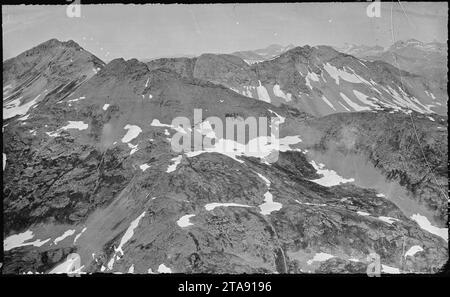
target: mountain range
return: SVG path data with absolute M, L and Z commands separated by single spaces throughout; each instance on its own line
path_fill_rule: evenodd
M 424 43 L 414 39 L 410 39 L 405 41 L 398 41 L 385 50 L 381 47 L 377 46 L 372 47 L 368 46 L 349 45 L 341 49 L 340 51 L 362 59 L 373 61 L 380 60 L 388 63 L 408 72 L 420 75 L 429 81 L 430 84 L 434 84 L 437 88 L 441 89 L 443 93 L 447 93 L 447 44 L 436 42 Z
M 53 38 L 3 63 L 3 144 L 4 274 L 65 273 L 70 262 L 68 256 L 75 253 L 81 258 L 81 273 L 366 273 L 368 254 L 375 252 L 380 255 L 383 273 L 433 273 L 439 271 L 448 259 L 447 207 L 448 203 L 448 120 L 446 114 L 448 95 L 439 82 L 379 59 L 371 60 L 340 52 L 329 46 L 271 47 L 259 51 L 228 54 L 203 54 L 197 57 L 164 58 L 147 61 L 115 59 L 106 64 L 73 41 L 61 42 Z M 281 121 L 279 158 L 274 162 L 268 162 L 268 153 L 257 155 L 241 150 L 232 152 L 216 147 L 188 153 L 176 153 L 171 148 L 171 140 L 181 128 L 172 125 L 172 119 L 180 116 L 190 119 L 191 127 L 217 143 L 226 140 L 209 129 L 208 117 L 243 120 L 252 117 L 274 117 Z M 194 108 L 203 110 L 201 122 L 194 122 Z

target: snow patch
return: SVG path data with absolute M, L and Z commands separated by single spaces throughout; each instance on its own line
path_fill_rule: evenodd
M 128 228 L 125 233 L 121 239 L 120 243 L 117 249 L 115 249 L 115 253 L 120 252 L 122 256 L 124 255 L 123 248 L 124 245 L 131 239 L 134 234 L 134 231 L 135 229 L 138 225 L 140 221 L 145 215 L 145 210 L 142 214 L 133 221 L 130 224 Z M 112 259 L 114 259 L 114 254 L 113 257 Z
M 392 267 L 387 265 L 382 264 L 382 267 L 381 272 L 387 273 L 390 274 L 399 274 L 400 272 L 399 268 Z
M 175 171 L 177 167 L 180 163 L 182 159 L 182 155 L 180 155 L 176 157 L 171 159 L 174 163 L 168 166 L 168 168 L 166 172 L 169 173 Z
M 127 124 L 124 128 L 125 130 L 126 128 L 127 132 L 123 137 L 121 141 L 124 143 L 128 143 L 129 142 L 138 136 L 142 131 L 142 130 L 139 126 Z
M 383 216 L 379 216 L 378 219 L 387 223 L 391 224 L 397 221 L 401 221 L 400 220 L 395 218 Z
M 348 98 L 344 93 L 340 92 L 340 95 L 348 105 L 356 111 L 370 110 L 370 108 L 365 106 L 361 106 L 355 103 Z
M 160 264 L 158 268 L 158 272 L 161 273 L 172 273 L 172 270 L 168 267 L 164 265 L 166 264 Z
M 418 252 L 424 251 L 422 247 L 418 245 L 415 245 L 413 246 L 406 252 L 404 256 L 405 258 L 409 256 L 413 256 Z
M 81 273 L 81 269 L 85 266 L 80 266 L 81 260 L 79 255 L 75 253 L 73 253 L 68 255 L 67 259 L 62 263 L 58 265 L 49 272 L 49 274 L 58 274 L 77 273 Z M 80 267 L 78 268 L 74 269 L 76 268 L 74 267 Z
M 310 265 L 314 262 L 319 262 L 328 261 L 326 260 L 336 257 L 334 256 L 326 253 L 320 252 L 321 253 L 316 253 L 313 258 L 307 261 L 307 264 Z
M 182 227 L 187 227 L 192 225 L 194 224 L 190 222 L 189 218 L 196 216 L 193 214 L 189 214 L 191 215 L 185 215 L 180 218 L 177 222 L 178 226 Z
M 416 221 L 419 226 L 423 229 L 442 238 L 446 241 L 448 241 L 448 228 L 439 228 L 435 226 L 434 227 L 426 217 L 419 214 L 413 214 L 411 217 L 412 220 Z
M 370 214 L 366 212 L 358 211 L 357 210 L 357 214 L 358 214 L 362 216 L 369 216 Z
M 233 203 L 210 203 L 205 205 L 205 209 L 208 211 L 210 211 L 218 207 L 252 207 L 250 206 L 241 204 Z
M 70 229 L 66 231 L 62 234 L 62 235 L 56 238 L 53 242 L 55 245 L 59 242 L 63 240 L 67 237 L 68 237 L 74 234 L 76 230 L 74 229 Z
M 139 166 L 142 171 L 144 171 L 150 167 L 148 164 L 143 164 Z
M 327 98 L 323 95 L 322 94 L 321 99 L 334 110 L 336 111 L 336 109 Z
M 273 89 L 274 95 L 280 97 L 284 99 L 288 102 L 292 100 L 292 96 L 289 92 L 287 95 L 283 92 L 278 84 L 275 84 L 273 87 Z
M 274 202 L 273 200 L 273 196 L 268 190 L 264 195 L 264 200 L 265 202 L 258 207 L 261 209 L 261 214 L 265 215 L 269 215 L 271 212 L 280 210 L 282 208 L 282 204 L 277 202 Z
M 38 103 L 37 100 L 40 96 L 42 94 L 39 94 L 32 100 L 27 103 L 20 105 L 20 101 L 23 97 L 20 97 L 9 103 L 5 106 L 3 108 L 3 120 L 8 119 L 13 117 L 17 115 L 24 115 L 28 113 L 29 109 L 33 107 Z
M 325 165 L 320 163 L 318 164 L 313 160 L 309 163 L 314 167 L 318 174 L 322 174 L 324 176 L 323 177 L 312 181 L 323 186 L 329 187 L 341 184 L 342 183 L 354 182 L 354 178 L 346 179 L 338 175 L 335 171 L 326 169 L 324 169 Z
M 356 90 L 353 90 L 354 95 L 363 103 L 370 106 L 377 108 L 379 108 L 379 106 L 375 104 L 371 101 L 366 98 L 368 98 L 370 97 Z
M 16 248 L 31 245 L 38 247 L 42 246 L 43 245 L 50 240 L 50 238 L 46 239 L 47 240 L 42 241 L 38 239 L 32 242 L 26 242 L 34 237 L 32 230 L 28 230 L 24 232 L 19 234 L 12 235 L 4 239 L 3 245 L 4 247 L 4 251 L 7 251 Z
M 325 65 L 324 63 L 324 68 L 333 79 L 337 82 L 335 83 L 339 85 L 340 79 L 353 83 L 361 83 L 365 81 L 360 77 L 354 73 L 350 73 L 344 70 L 339 69 L 328 63 L 326 63 Z
M 261 84 L 261 81 L 257 81 L 259 82 L 259 86 L 257 88 L 257 92 L 259 100 L 261 100 L 269 103 L 271 102 L 270 97 L 268 93 L 266 88 Z
M 87 229 L 85 226 L 80 233 L 76 235 L 76 237 L 74 239 L 73 243 L 75 244 L 78 239 Z
M 63 130 L 73 129 L 84 130 L 88 128 L 88 124 L 86 124 L 82 121 L 68 121 L 69 124 L 61 128 Z

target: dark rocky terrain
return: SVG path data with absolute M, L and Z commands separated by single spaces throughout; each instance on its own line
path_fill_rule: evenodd
M 12 115 L 3 121 L 4 273 L 10 274 L 53 272 L 71 252 L 81 255 L 82 272 L 154 273 L 365 273 L 367 254 L 375 252 L 380 255 L 384 273 L 401 272 L 435 273 L 448 261 L 448 241 L 425 228 L 393 202 L 370 187 L 361 187 L 338 176 L 331 184 L 323 185 L 330 172 L 314 162 L 312 150 L 363 154 L 387 180 L 397 180 L 411 195 L 411 201 L 419 201 L 432 210 L 437 221 L 445 226 L 447 201 L 441 190 L 447 193 L 447 118 L 436 114 L 408 113 L 383 109 L 316 117 L 307 113 L 296 93 L 317 94 L 319 87 L 307 88 L 305 76 L 307 72 L 324 73 L 322 62 L 303 67 L 304 63 L 322 58 L 333 62 L 336 67 L 367 68 L 371 79 L 387 87 L 397 82 L 396 67 L 376 62 L 358 66 L 356 58 L 338 53 L 330 48 L 295 48 L 275 59 L 250 66 L 236 56 L 206 54 L 196 58 L 161 59 L 142 64 L 137 60 L 117 59 L 105 64 L 74 43 L 51 40 L 4 63 L 4 111 Z M 297 137 L 302 140 L 287 146 L 274 164 L 245 154 L 233 158 L 221 152 L 205 152 L 195 155 L 174 153 L 169 142 L 177 130 L 169 125 L 174 117 L 184 116 L 192 120 L 195 107 L 203 110 L 203 122 L 208 116 L 245 118 L 277 115 L 285 120 L 281 127 L 280 137 Z M 278 83 L 285 92 L 291 92 L 293 104 L 253 99 L 229 88 L 255 83 L 259 80 L 266 85 Z M 404 78 L 416 83 L 408 92 L 418 91 L 426 85 L 420 77 L 404 72 Z M 39 86 L 27 82 L 34 68 L 39 75 Z M 422 250 L 412 255 L 405 254 L 413 246 L 420 246 Z M 21 241 L 11 239 L 19 233 L 23 239 L 30 230 L 33 235 Z M 140 130 L 133 138 L 127 134 L 137 126 Z M 67 59 L 77 61 L 74 67 L 64 64 Z M 25 111 L 19 109 L 39 95 Z

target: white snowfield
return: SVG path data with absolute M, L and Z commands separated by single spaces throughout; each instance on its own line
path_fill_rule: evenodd
M 84 96 L 81 96 L 81 97 L 69 100 L 66 102 L 76 102 L 82 100 L 83 100 L 87 97 Z
M 63 130 L 73 129 L 84 130 L 88 128 L 88 124 L 86 124 L 82 121 L 68 121 L 69 124 L 60 128 Z
M 400 221 L 400 220 L 395 218 L 383 216 L 379 216 L 378 219 L 387 223 L 391 224 L 395 222 Z
M 122 237 L 118 247 L 116 248 L 114 247 L 115 252 L 114 253 L 109 261 L 108 260 L 107 266 L 108 270 L 112 270 L 114 265 L 115 260 L 119 260 L 122 256 L 124 256 L 123 248 L 126 243 L 127 242 L 131 239 L 134 234 L 135 227 L 136 228 L 139 224 L 140 220 L 144 217 L 146 212 L 144 211 L 141 215 L 131 222 L 125 233 Z M 117 255 L 120 251 L 121 256 Z
M 338 101 L 338 102 L 345 110 L 350 112 L 350 108 L 349 110 L 345 105 Z
M 168 168 L 166 172 L 169 173 L 175 171 L 177 167 L 180 163 L 182 159 L 182 155 L 180 155 L 178 156 L 173 158 L 170 160 L 174 162 L 174 163 L 168 166 Z
M 28 119 L 30 115 L 31 114 L 28 114 L 18 119 L 20 121 L 24 121 Z
M 402 94 L 401 96 L 396 90 L 395 90 L 390 86 L 388 86 L 387 89 L 383 87 L 382 88 L 392 96 L 394 103 L 395 103 L 399 106 L 410 109 L 414 110 L 420 113 L 433 113 L 433 112 L 429 107 L 424 105 L 418 101 L 415 97 L 409 97 L 400 87 L 399 89 Z
M 79 238 L 87 229 L 88 228 L 84 227 L 81 232 L 76 235 L 73 242 L 75 244 L 76 242 Z
M 143 164 L 139 166 L 140 168 L 143 172 L 149 168 L 151 167 L 147 164 Z
M 142 130 L 139 126 L 126 124 L 128 125 L 123 126 L 125 127 L 123 128 L 127 130 L 127 132 L 123 137 L 121 141 L 124 143 L 128 143 L 129 142 L 138 136 L 142 131 Z
M 201 150 L 194 151 L 185 153 L 187 157 L 192 157 L 197 156 L 203 153 L 218 153 L 229 157 L 240 163 L 244 163 L 244 161 L 237 158 L 237 157 L 244 156 L 259 158 L 265 163 L 269 165 L 271 158 L 280 151 L 283 152 L 294 150 L 290 146 L 298 143 L 302 141 L 298 135 L 292 136 L 287 136 L 283 138 L 278 138 L 273 134 L 269 136 L 259 136 L 251 139 L 245 144 L 230 139 L 218 138 L 214 131 L 212 129 L 209 123 L 205 123 L 203 131 L 207 136 L 208 138 L 215 139 L 215 143 L 211 146 L 205 147 Z M 283 123 L 285 119 L 269 109 L 269 111 L 277 115 L 277 119 L 274 120 L 280 124 Z
M 380 107 L 372 102 L 371 100 L 368 100 L 369 96 L 365 95 L 366 94 L 360 92 L 356 90 L 353 90 L 354 95 L 363 103 L 370 106 L 374 107 L 375 109 L 379 109 Z
M 142 214 L 133 221 L 130 224 L 128 228 L 122 238 L 119 244 L 118 248 L 115 248 L 115 253 L 120 252 L 122 256 L 124 255 L 123 248 L 126 243 L 131 239 L 134 234 L 135 227 L 136 228 L 139 224 L 140 220 L 144 217 L 146 212 L 144 211 Z
M 28 230 L 24 232 L 19 234 L 12 235 L 4 239 L 3 246 L 4 246 L 4 250 L 7 251 L 16 248 L 30 245 L 38 247 L 42 246 L 50 240 L 50 238 L 47 239 L 42 241 L 40 239 L 34 240 L 36 241 L 29 242 L 34 236 L 32 230 Z
M 409 256 L 413 256 L 417 253 L 423 251 L 423 248 L 422 247 L 418 245 L 415 245 L 413 246 L 406 252 L 404 256 L 405 258 Z
M 359 105 L 348 98 L 345 94 L 341 92 L 340 95 L 348 105 L 356 111 L 370 110 L 370 108 L 368 107 Z
M 342 183 L 354 182 L 354 178 L 346 179 L 338 175 L 335 171 L 331 170 L 325 169 L 324 168 L 325 165 L 320 163 L 318 164 L 313 160 L 309 163 L 314 167 L 318 174 L 322 174 L 323 176 L 324 177 L 314 180 L 310 180 L 312 181 L 323 186 L 329 187 L 341 184 Z
M 62 235 L 56 238 L 53 242 L 55 245 L 59 242 L 72 235 L 75 233 L 75 229 L 70 229 L 66 231 L 62 234 Z
M 178 226 L 183 227 L 181 228 L 187 227 L 192 225 L 194 224 L 190 222 L 190 218 L 196 216 L 193 214 L 189 214 L 191 215 L 185 215 L 180 218 L 177 222 Z
M 49 274 L 57 274 L 78 273 L 84 273 L 81 271 L 84 266 L 80 266 L 81 264 L 81 260 L 79 255 L 75 253 L 73 253 L 68 255 L 67 259 L 62 263 L 58 265 L 49 272 Z
M 327 260 L 335 257 L 336 256 L 327 253 L 319 252 L 321 253 L 316 253 L 313 258 L 307 261 L 307 264 L 310 265 L 314 262 L 320 262 L 327 261 Z
M 340 79 L 353 83 L 362 83 L 367 82 L 359 76 L 354 73 L 351 73 L 344 70 L 339 69 L 332 65 L 328 63 L 325 63 L 323 67 L 333 79 L 335 79 L 337 85 L 339 85 L 340 81 Z
M 282 208 L 282 204 L 277 202 L 274 202 L 273 200 L 273 196 L 268 190 L 264 195 L 264 203 L 260 205 L 259 204 L 260 211 L 261 209 L 261 214 L 265 215 L 269 215 L 271 212 L 280 210 Z
M 55 131 L 45 132 L 45 134 L 46 134 L 50 137 L 56 137 L 60 135 L 58 131 L 59 130 Z
M 264 203 L 260 205 L 259 206 L 261 214 L 265 215 L 269 215 L 271 212 L 280 210 L 282 208 L 282 204 L 277 202 L 274 202 L 272 193 L 269 192 L 271 191 L 267 191 L 264 195 Z M 257 173 L 258 176 L 265 182 L 266 186 L 270 189 L 271 184 L 270 180 L 261 174 Z
M 257 81 L 259 82 L 259 86 L 257 88 L 257 92 L 259 100 L 261 100 L 270 103 L 271 101 L 270 97 L 267 90 L 261 83 L 261 81 Z
M 289 93 L 286 94 L 283 92 L 278 84 L 275 84 L 273 87 L 273 91 L 274 95 L 282 98 L 288 102 L 292 100 L 292 95 Z
M 253 98 L 253 91 L 256 90 L 256 87 L 252 86 L 244 86 L 244 88 L 243 95 L 249 97 L 249 98 Z
M 361 211 L 357 211 L 357 215 L 358 214 L 362 216 L 369 216 L 370 214 L 366 212 Z
M 205 205 L 205 209 L 208 211 L 210 211 L 218 207 L 252 207 L 250 206 L 241 204 L 233 203 L 210 203 Z
M 317 82 L 319 82 L 319 78 L 317 74 L 313 72 L 308 72 L 305 78 L 306 82 L 306 85 L 311 89 L 313 88 L 310 82 L 311 80 Z
M 328 105 L 334 110 L 336 111 L 336 109 L 328 99 L 323 95 L 321 97 L 324 102 Z
M 164 264 L 160 264 L 158 268 L 158 272 L 161 273 L 172 273 L 172 270 Z
M 261 174 L 259 173 L 256 174 L 265 182 L 267 187 L 270 187 L 271 183 L 270 180 Z
M 8 119 L 13 117 L 17 115 L 24 115 L 28 113 L 29 109 L 33 107 L 38 103 L 38 98 L 42 95 L 40 94 L 39 94 L 32 100 L 26 103 L 20 105 L 22 97 L 20 97 L 7 104 L 3 106 L 3 119 Z
M 446 241 L 448 242 L 448 228 L 440 228 L 432 225 L 431 223 L 426 217 L 419 214 L 413 214 L 411 217 L 412 220 L 416 221 L 419 226 L 423 229 L 442 238 Z
M 133 155 L 138 149 L 138 145 L 136 145 L 138 144 L 134 145 L 130 143 L 128 143 L 128 147 L 131 149 L 130 154 L 131 155 Z
M 384 264 L 380 265 L 382 266 L 381 268 L 381 272 L 389 274 L 399 274 L 401 273 L 399 268 L 392 267 Z

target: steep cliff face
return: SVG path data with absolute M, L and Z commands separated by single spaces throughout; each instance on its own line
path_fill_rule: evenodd
M 194 60 L 159 60 L 145 64 L 135 60 L 115 59 L 89 77 L 86 71 L 93 65 L 89 59 L 72 69 L 67 66 L 67 74 L 50 72 L 66 82 L 84 78 L 84 83 L 72 83 L 41 95 L 30 108 L 6 119 L 3 125 L 4 161 L 3 184 L 5 273 L 46 273 L 58 271 L 69 253 L 77 253 L 80 257 L 83 272 L 161 273 L 166 272 L 193 273 L 292 273 L 364 271 L 367 255 L 373 251 L 379 253 L 383 265 L 404 272 L 435 272 L 448 260 L 447 244 L 442 233 L 431 231 L 403 212 L 396 204 L 373 189 L 357 186 L 350 177 L 344 177 L 314 159 L 308 150 L 337 149 L 357 150 L 366 154 L 388 178 L 400 178 L 406 187 L 436 210 L 437 216 L 443 220 L 442 199 L 435 195 L 439 187 L 424 171 L 426 166 L 414 147 L 406 145 L 412 135 L 406 124 L 408 115 L 400 111 L 391 113 L 384 111 L 340 114 L 318 119 L 288 104 L 276 105 L 239 94 L 223 85 L 224 81 L 239 83 L 254 79 L 245 69 L 255 70 L 263 81 L 272 80 L 270 66 L 282 73 L 293 73 L 289 65 L 297 65 L 307 58 L 312 49 L 297 49 L 296 55 L 281 55 L 279 63 L 249 66 L 235 57 L 204 55 Z M 208 129 L 209 116 L 241 120 L 251 117 L 275 117 L 282 123 L 278 159 L 271 159 L 273 151 L 247 151 L 238 145 L 231 151 L 218 144 L 237 144 Z M 445 118 L 432 115 L 436 124 L 414 113 L 420 140 L 428 144 L 427 157 L 440 183 L 446 174 L 446 138 L 436 125 L 447 125 Z M 170 141 L 178 133 L 191 133 L 194 129 L 215 142 L 211 146 L 191 152 L 174 152 Z M 171 120 L 181 115 L 190 120 L 191 127 L 174 127 Z M 4 100 L 4 114 L 29 103 L 21 102 L 14 106 Z M 398 157 L 407 155 L 407 169 L 398 169 Z M 194 122 L 194 109 L 203 109 L 200 122 Z M 422 250 L 410 256 L 404 253 L 418 244 Z M 66 60 L 54 59 L 55 69 L 62 69 Z M 23 84 L 19 92 L 29 92 Z M 230 71 L 240 73 L 226 77 Z M 207 67 L 214 62 L 214 70 Z M 8 69 L 19 69 L 11 64 Z

